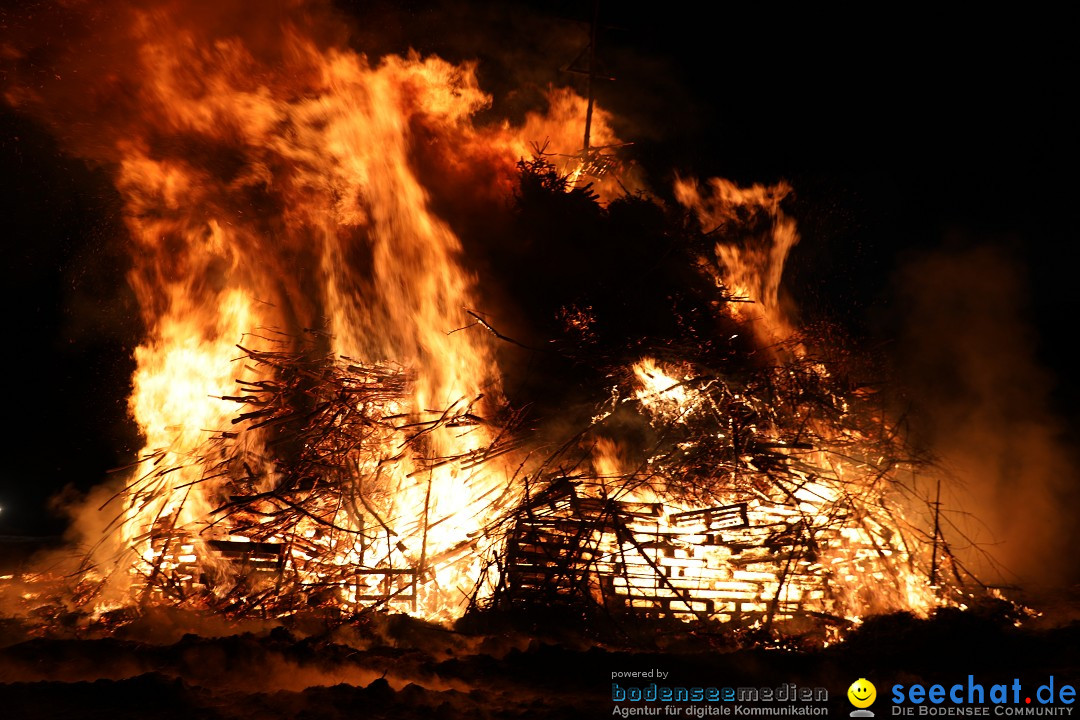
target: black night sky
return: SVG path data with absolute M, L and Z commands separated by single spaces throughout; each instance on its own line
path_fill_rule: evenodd
M 861 342 L 889 354 L 903 333 L 906 296 L 896 287 L 901 269 L 926 254 L 988 248 L 1007 260 L 1023 293 L 1008 299 L 1031 332 L 1023 335 L 1043 373 L 1037 381 L 1064 440 L 1080 429 L 1080 388 L 1069 345 L 1078 308 L 1073 261 L 1076 196 L 1075 40 L 1064 17 L 1021 12 L 946 17 L 913 7 L 784 13 L 774 6 L 671 4 L 606 8 L 599 54 L 616 81 L 597 88 L 598 102 L 620 118 L 618 130 L 659 196 L 668 193 L 674 174 L 727 177 L 742 183 L 788 181 L 796 188 L 789 211 L 798 220 L 803 239 L 789 261 L 786 279 L 804 319 L 826 318 L 841 324 Z M 107 172 L 64 154 L 43 126 L 0 103 L 0 171 L 4 226 L 4 461 L 0 468 L 0 534 L 59 535 L 65 524 L 46 510 L 49 498 L 68 485 L 84 490 L 132 459 L 140 444 L 125 411 L 132 350 L 140 335 L 135 304 L 125 286 L 120 203 Z M 492 115 L 520 113 L 539 82 L 575 82 L 560 72 L 586 40 L 586 28 L 572 20 L 587 16 L 589 3 L 532 1 L 527 3 L 339 3 L 357 22 L 355 44 L 373 55 L 412 47 L 454 59 L 478 58 L 481 83 L 496 97 Z M 0 36 L 5 44 L 13 18 L 35 10 L 0 10 Z M 63 25 L 56 28 L 55 43 L 65 42 Z

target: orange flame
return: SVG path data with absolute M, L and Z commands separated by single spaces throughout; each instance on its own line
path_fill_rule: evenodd
M 675 196 L 679 203 L 694 211 L 704 230 L 711 233 L 717 231 L 729 241 L 715 244 L 715 261 L 707 263 L 719 283 L 740 302 L 734 308 L 735 317 L 751 322 L 762 343 L 767 346 L 788 339 L 795 330 L 780 303 L 780 288 L 784 266 L 790 250 L 799 240 L 794 220 L 788 217 L 779 206 L 792 189 L 785 182 L 774 186 L 755 185 L 744 189 L 723 178 L 712 178 L 707 185 L 710 192 L 704 194 L 696 180 L 678 179 L 675 184 Z M 740 218 L 740 213 L 763 217 L 768 220 L 766 230 L 731 241 L 731 230 L 757 226 Z
M 154 548 L 148 538 L 156 527 L 185 528 L 195 536 L 170 562 L 206 555 L 203 540 L 223 536 L 209 512 L 221 504 L 222 484 L 200 477 L 198 452 L 210 435 L 228 426 L 235 406 L 220 399 L 235 393 L 235 382 L 266 380 L 264 369 L 237 364 L 238 345 L 253 346 L 316 328 L 328 352 L 366 363 L 395 363 L 409 369 L 410 395 L 380 412 L 416 419 L 450 408 L 490 416 L 501 401 L 501 382 L 487 335 L 478 329 L 453 332 L 469 323 L 465 309 L 477 306 L 475 277 L 467 270 L 460 239 L 432 207 L 431 186 L 465 184 L 474 196 L 506 197 L 516 178 L 516 162 L 541 146 L 570 158 L 577 150 L 586 101 L 566 89 L 550 89 L 548 111 L 528 113 L 523 127 L 475 125 L 474 115 L 490 104 L 470 63 L 456 65 L 435 57 L 389 55 L 376 62 L 345 47 L 317 43 L 299 8 L 283 9 L 280 27 L 220 33 L 215 10 L 165 3 L 150 9 L 117 10 L 112 18 L 115 48 L 82 104 L 99 113 L 96 129 L 68 124 L 64 130 L 80 153 L 111 163 L 133 245 L 130 277 L 147 331 L 136 352 L 130 411 L 146 438 L 145 457 L 126 495 L 127 508 L 119 541 L 135 555 L 133 574 L 112 574 L 110 597 L 123 596 L 129 583 L 153 573 L 168 549 Z M 386 436 L 378 516 L 397 533 L 396 562 L 416 562 L 418 556 L 443 558 L 417 609 L 430 617 L 458 613 L 475 576 L 476 530 L 497 510 L 479 501 L 510 481 L 495 462 L 476 470 L 446 463 L 417 476 L 416 458 L 396 455 L 400 438 Z M 440 427 L 427 434 L 424 452 L 431 458 L 460 455 L 487 445 L 497 429 L 482 424 L 465 429 Z M 17 105 L 50 109 L 57 99 L 23 84 L 9 89 L 6 99 Z M 596 142 L 616 142 L 600 108 L 592 120 Z M 254 469 L 268 489 L 276 480 L 272 462 Z M 356 548 L 338 548 L 340 563 L 358 562 Z M 128 112 L 111 113 L 109 98 Z

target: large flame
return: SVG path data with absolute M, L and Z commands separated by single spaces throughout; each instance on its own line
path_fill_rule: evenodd
M 127 489 L 118 545 L 102 546 L 99 553 L 133 552 L 133 572 L 112 572 L 108 597 L 117 597 L 183 558 L 206 555 L 204 540 L 230 537 L 210 513 L 224 501 L 222 483 L 205 480 L 198 456 L 208 439 L 230 426 L 236 382 L 270 381 L 267 368 L 236 362 L 242 350 L 315 329 L 326 353 L 368 364 L 394 364 L 408 369 L 409 392 L 378 412 L 417 424 L 446 413 L 492 416 L 502 394 L 488 334 L 481 328 L 456 332 L 471 321 L 467 309 L 477 307 L 475 277 L 464 267 L 462 243 L 432 207 L 429 183 L 466 184 L 473 196 L 506 196 L 514 183 L 517 161 L 540 147 L 572 157 L 585 113 L 585 100 L 565 89 L 551 89 L 546 113 L 529 113 L 523 127 L 473 124 L 473 116 L 491 102 L 478 86 L 474 66 L 413 54 L 372 60 L 340 45 L 318 43 L 284 13 L 272 47 L 256 32 L 216 35 L 206 9 L 164 3 L 152 9 L 115 10 L 117 51 L 93 91 L 100 128 L 64 127 L 80 151 L 113 165 L 133 246 L 130 277 L 147 331 L 136 351 L 130 410 L 146 438 L 144 460 Z M 510 480 L 496 463 L 468 471 L 455 462 L 418 465 L 416 461 L 461 456 L 488 445 L 497 429 L 482 425 L 431 428 L 421 449 L 401 451 L 402 437 L 383 436 L 384 461 L 356 471 L 377 474 L 382 505 L 370 508 L 397 543 L 375 566 L 416 563 L 465 547 L 432 571 L 444 592 L 426 594 L 412 609 L 432 617 L 462 605 L 471 590 L 467 541 L 494 510 L 477 503 Z M 9 90 L 8 101 L 25 106 L 51 105 L 56 100 L 22 85 Z M 163 530 L 188 537 L 178 552 L 151 542 Z M 594 116 L 594 136 L 608 143 L 614 139 L 602 110 Z M 268 490 L 276 484 L 274 464 L 251 469 Z M 113 94 L 130 112 L 116 118 L 100 98 Z M 362 550 L 333 545 L 341 563 L 357 562 Z M 247 457 L 262 458 L 259 433 L 248 433 Z M 331 510 L 323 521 L 347 526 L 357 518 Z
M 781 202 L 792 190 L 785 182 L 772 186 L 759 185 L 743 188 L 724 178 L 712 178 L 707 184 L 708 192 L 704 192 L 696 180 L 678 179 L 675 184 L 675 198 L 693 212 L 708 233 L 717 233 L 727 241 L 715 244 L 715 258 L 706 264 L 721 286 L 725 287 L 736 302 L 734 311 L 737 316 L 749 322 L 763 343 L 769 345 L 787 340 L 794 332 L 794 327 L 781 303 L 780 290 L 783 271 L 790 249 L 800 241 L 795 223 L 781 208 Z M 733 231 L 746 234 L 731 242 Z

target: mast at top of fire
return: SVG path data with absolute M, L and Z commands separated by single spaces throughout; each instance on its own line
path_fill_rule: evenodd
M 583 152 L 588 153 L 590 146 L 590 140 L 592 116 L 595 102 L 594 83 L 596 76 L 596 49 L 598 29 L 599 9 L 599 0 L 594 0 L 592 20 L 590 26 L 590 40 L 588 46 L 587 102 L 583 147 Z
M 580 164 L 571 177 L 576 184 L 583 175 L 598 179 L 610 173 L 618 167 L 618 160 L 614 155 L 603 151 L 630 146 L 632 142 L 612 145 L 592 146 L 591 141 L 592 122 L 595 103 L 595 81 L 600 80 L 614 81 L 615 77 L 605 74 L 601 74 L 598 69 L 597 48 L 599 26 L 600 0 L 594 0 L 589 30 L 589 42 L 563 71 L 569 73 L 586 77 L 587 102 L 582 149 L 578 153 L 567 157 L 578 160 Z M 581 67 L 583 59 L 586 67 Z

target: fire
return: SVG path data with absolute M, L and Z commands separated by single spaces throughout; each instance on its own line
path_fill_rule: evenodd
M 634 363 L 615 392 L 615 403 L 636 403 L 658 439 L 632 462 L 630 449 L 604 434 L 611 411 L 595 418 L 589 473 L 563 481 L 557 493 L 519 513 L 511 540 L 515 547 L 507 564 L 511 604 L 517 596 L 553 599 L 583 586 L 601 604 L 658 617 L 713 619 L 743 627 L 797 627 L 807 614 L 859 622 L 865 614 L 903 610 L 924 614 L 952 600 L 938 592 L 929 573 L 931 549 L 910 513 L 917 513 L 922 499 L 897 479 L 910 466 L 895 443 L 879 442 L 883 419 L 854 415 L 824 365 L 794 335 L 793 325 L 779 305 L 779 285 L 786 254 L 798 238 L 794 224 L 779 208 L 788 187 L 743 189 L 715 178 L 710 196 L 702 197 L 695 183 L 678 182 L 675 196 L 696 213 L 705 229 L 726 229 L 702 269 L 739 302 L 731 313 L 775 367 L 755 370 L 706 368 L 647 356 Z M 740 220 L 740 215 L 764 216 L 768 223 Z M 570 554 L 551 551 L 569 544 L 581 547 Z M 757 234 L 740 236 L 747 226 Z
M 503 197 L 513 185 L 517 161 L 538 141 L 570 157 L 585 101 L 566 89 L 552 89 L 548 113 L 530 113 L 523 127 L 474 124 L 472 118 L 491 101 L 477 83 L 474 66 L 413 54 L 373 60 L 341 46 L 321 46 L 298 25 L 285 21 L 270 63 L 265 49 L 226 34 L 207 42 L 198 15 L 167 4 L 121 15 L 131 66 L 114 66 L 103 78 L 100 93 L 124 91 L 134 113 L 106 124 L 88 145 L 114 166 L 135 262 L 128 279 L 136 292 L 147 334 L 136 352 L 130 411 L 146 437 L 145 458 L 124 493 L 117 541 L 99 546 L 97 567 L 131 568 L 109 573 L 103 597 L 124 597 L 171 573 L 187 584 L 215 575 L 219 594 L 228 590 L 229 565 L 212 544 L 251 540 L 228 529 L 213 515 L 235 493 L 235 476 L 207 477 L 207 449 L 232 423 L 238 386 L 280 381 L 271 367 L 245 361 L 239 346 L 277 349 L 276 341 L 317 329 L 322 353 L 370 368 L 395 364 L 407 370 L 406 390 L 363 409 L 380 430 L 364 438 L 364 457 L 353 458 L 356 477 L 365 480 L 371 506 L 357 511 L 325 506 L 284 534 L 258 532 L 263 550 L 290 544 L 292 535 L 311 540 L 314 546 L 294 553 L 299 567 L 321 552 L 371 573 L 364 583 L 391 587 L 403 571 L 427 564 L 405 608 L 433 618 L 457 615 L 473 589 L 476 558 L 484 554 L 473 537 L 497 509 L 479 501 L 502 496 L 511 479 L 500 465 L 470 466 L 462 460 L 491 445 L 502 430 L 482 420 L 501 407 L 500 375 L 493 360 L 490 335 L 479 328 L 461 332 L 478 300 L 460 239 L 431 206 L 430 182 L 467 182 L 476 196 Z M 273 491 L 282 481 L 267 429 L 243 432 L 242 450 L 255 493 Z M 16 88 L 8 99 L 26 107 L 48 102 L 26 88 Z M 598 139 L 615 140 L 602 111 L 593 119 Z M 379 524 L 389 549 L 372 558 Z M 346 605 L 367 592 L 344 589 L 338 593 Z M 319 527 L 320 522 L 355 534 L 352 540 Z M 312 570 L 303 581 L 318 585 L 321 570 Z M 427 422 L 421 443 L 408 439 Z
M 542 459 L 508 413 L 491 333 L 472 320 L 480 295 L 465 247 L 434 201 L 437 187 L 499 202 L 513 190 L 519 160 L 544 147 L 575 183 L 587 170 L 575 154 L 586 101 L 567 89 L 551 89 L 547 113 L 529 113 L 522 127 L 474 121 L 491 100 L 479 87 L 474 66 L 413 54 L 372 59 L 344 47 L 321 44 L 288 23 L 271 53 L 226 34 L 207 43 L 194 20 L 165 5 L 125 15 L 130 67 L 117 65 L 103 76 L 102 94 L 123 90 L 133 112 L 75 143 L 79 151 L 110 163 L 122 201 L 134 262 L 128 278 L 138 300 L 146 335 L 137 349 L 130 410 L 146 439 L 142 460 L 121 494 L 117 531 L 94 551 L 100 602 L 208 603 L 227 612 L 242 607 L 283 614 L 311 603 L 350 612 L 375 605 L 444 621 L 459 617 L 470 603 L 496 602 L 504 589 L 563 591 L 549 565 L 563 563 L 595 599 L 648 613 L 754 623 L 791 620 L 808 612 L 852 619 L 879 609 L 928 610 L 940 601 L 925 576 L 925 553 L 905 515 L 911 504 L 890 481 L 903 462 L 871 455 L 870 433 L 883 423 L 851 421 L 845 398 L 832 392 L 829 372 L 797 339 L 779 292 L 784 263 L 799 234 L 780 206 L 790 188 L 677 181 L 674 195 L 718 241 L 699 266 L 717 286 L 716 313 L 746 326 L 754 353 L 772 354 L 774 365 L 735 372 L 646 354 L 619 372 L 612 405 L 631 407 L 657 443 L 633 448 L 605 428 L 603 412 L 576 447 L 576 463 Z M 591 122 L 595 145 L 617 145 L 608 114 L 598 107 Z M 549 556 L 567 526 L 583 532 L 572 555 Z M 36 107 L 49 102 L 24 87 L 7 95 L 17 105 Z M 608 179 L 593 186 L 603 202 L 618 196 L 618 182 Z
M 857 461 L 859 440 L 854 434 L 819 436 L 813 445 L 790 442 L 782 427 L 755 426 L 742 441 L 745 453 L 709 469 L 708 497 L 687 497 L 685 460 L 672 460 L 671 455 L 724 457 L 714 450 L 702 450 L 703 441 L 731 445 L 737 440 L 722 433 L 707 441 L 698 428 L 712 424 L 711 416 L 758 403 L 759 398 L 732 393 L 733 383 L 721 378 L 702 379 L 685 366 L 674 369 L 647 357 L 634 365 L 630 399 L 637 402 L 657 430 L 675 437 L 654 447 L 643 464 L 634 468 L 621 457 L 625 448 L 603 438 L 593 446 L 593 476 L 582 478 L 569 497 L 578 497 L 550 514 L 594 526 L 594 593 L 605 603 L 631 607 L 647 615 L 705 619 L 756 627 L 794 623 L 807 612 L 859 622 L 866 613 L 906 610 L 925 614 L 945 601 L 929 581 L 920 539 L 903 513 L 913 509 L 912 500 L 887 482 L 866 482 L 872 461 Z M 772 459 L 787 465 L 787 472 L 757 466 L 764 448 L 771 448 Z M 589 518 L 581 508 L 589 497 L 608 503 Z M 518 562 L 512 570 L 528 585 L 530 562 Z M 820 367 L 811 363 L 808 373 L 820 373 Z M 732 405 L 721 411 L 725 397 Z
M 785 182 L 774 186 L 755 185 L 749 188 L 742 188 L 723 178 L 713 178 L 708 182 L 709 193 L 703 195 L 699 182 L 679 178 L 675 184 L 675 196 L 678 202 L 693 211 L 706 231 L 719 233 L 729 240 L 715 244 L 715 257 L 703 261 L 720 286 L 726 288 L 737 302 L 733 311 L 737 317 L 750 322 L 763 344 L 770 345 L 787 340 L 796 332 L 780 303 L 779 291 L 786 259 L 791 249 L 799 240 L 795 222 L 782 211 L 781 202 L 792 190 Z M 747 223 L 739 214 L 749 214 L 755 219 Z M 732 231 L 742 236 L 731 241 Z M 767 220 L 762 232 L 760 218 Z
M 672 377 L 659 367 L 653 358 L 645 357 L 632 367 L 636 381 L 640 384 L 640 389 L 635 392 L 635 398 L 652 413 L 660 416 L 669 421 L 682 421 L 687 412 L 692 411 L 691 396 L 683 384 L 684 380 L 691 379 L 684 371 L 679 373 L 682 379 Z

